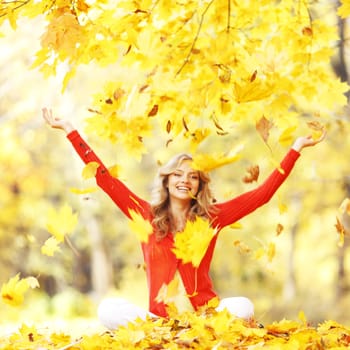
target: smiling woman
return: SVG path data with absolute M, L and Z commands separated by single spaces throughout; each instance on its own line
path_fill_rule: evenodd
M 145 264 L 149 293 L 149 313 L 122 299 L 109 299 L 102 302 L 98 311 L 100 319 L 107 328 L 114 328 L 138 318 L 155 317 L 169 317 L 168 293 L 177 285 L 174 281 L 178 275 L 183 285 L 187 299 L 195 310 L 208 305 L 216 307 L 218 311 L 226 309 L 234 316 L 247 319 L 255 317 L 253 303 L 245 297 L 233 297 L 220 300 L 214 289 L 209 273 L 211 262 L 219 232 L 225 227 L 234 223 L 268 202 L 290 173 L 303 148 L 316 145 L 325 138 L 325 133 L 315 141 L 311 136 L 299 137 L 281 162 L 279 169 L 275 169 L 267 179 L 258 187 L 225 202 L 216 203 L 209 188 L 210 179 L 206 173 L 193 169 L 191 155 L 183 154 L 175 157 L 158 172 L 151 202 L 146 201 L 135 194 L 117 178 L 113 177 L 98 157 L 69 122 L 52 116 L 52 111 L 43 108 L 43 117 L 51 127 L 64 130 L 76 151 L 85 163 L 97 162 L 96 180 L 98 184 L 128 218 L 132 219 L 131 212 L 135 212 L 152 225 L 152 231 L 147 240 L 141 242 Z M 204 250 L 198 262 L 185 260 L 177 255 L 176 242 L 182 241 L 182 246 Z M 187 237 L 188 243 L 183 241 Z M 198 241 L 193 243 L 193 238 Z

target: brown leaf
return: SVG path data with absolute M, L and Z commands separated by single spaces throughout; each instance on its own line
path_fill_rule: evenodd
M 167 121 L 166 129 L 167 133 L 170 133 L 172 125 L 170 120 Z
M 344 235 L 345 231 L 345 229 L 338 217 L 336 217 L 337 222 L 336 222 L 335 226 L 338 233 Z
M 308 122 L 307 124 L 310 129 L 317 131 L 323 131 L 324 129 L 324 127 L 320 122 L 316 121 L 310 121 L 312 122 Z
M 269 132 L 273 125 L 273 123 L 263 116 L 256 124 L 256 129 L 259 133 L 263 139 L 266 144 L 269 136 Z
M 189 132 L 189 129 L 186 123 L 185 118 L 182 118 L 182 122 L 184 127 L 187 132 Z
M 212 117 L 212 119 L 216 128 L 223 132 L 225 131 L 220 125 L 217 120 L 214 114 Z
M 129 45 L 126 51 L 123 55 L 125 56 L 126 55 L 130 52 L 132 45 Z
M 302 30 L 302 34 L 306 36 L 311 36 L 313 35 L 313 31 L 311 27 L 304 27 Z
M 158 106 L 156 103 L 152 108 L 148 114 L 148 117 L 152 117 L 156 115 L 158 112 Z
M 146 84 L 144 85 L 139 89 L 139 93 L 141 93 L 149 87 L 149 86 L 150 85 Z
M 113 94 L 113 98 L 116 100 L 117 100 L 122 97 L 125 93 L 126 92 L 122 89 L 121 88 L 117 88 L 114 92 Z
M 278 223 L 276 229 L 276 233 L 278 237 L 282 232 L 284 228 L 282 224 Z
M 244 183 L 251 183 L 258 180 L 259 175 L 260 171 L 259 167 L 260 166 L 256 165 L 248 168 L 247 170 L 249 174 L 243 177 L 243 179 L 242 179 Z
M 256 69 L 250 78 L 250 82 L 253 82 L 256 78 L 257 74 L 257 70 Z

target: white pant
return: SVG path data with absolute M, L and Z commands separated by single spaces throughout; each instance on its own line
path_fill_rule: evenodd
M 135 321 L 138 318 L 145 320 L 147 316 L 152 317 L 157 317 L 155 315 L 134 304 L 133 304 L 126 300 L 121 298 L 110 298 L 102 301 L 98 308 L 98 318 L 103 325 L 109 329 L 115 329 L 119 326 L 124 326 L 131 322 Z M 254 317 L 254 307 L 252 302 L 247 297 L 231 297 L 229 298 L 225 298 L 221 300 L 216 310 L 219 311 L 226 309 L 233 315 L 239 318 L 248 319 Z

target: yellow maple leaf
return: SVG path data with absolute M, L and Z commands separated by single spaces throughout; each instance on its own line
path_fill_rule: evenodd
M 208 220 L 198 217 L 193 221 L 187 221 L 185 228 L 182 232 L 178 232 L 175 236 L 173 252 L 175 253 L 176 257 L 180 259 L 185 263 L 191 262 L 194 267 L 198 267 L 203 257 L 206 252 L 210 242 L 216 234 L 216 229 L 212 228 Z
M 108 170 L 111 176 L 116 177 L 114 178 L 118 178 L 118 176 L 120 172 L 120 166 L 116 164 L 108 168 Z
M 84 179 L 88 179 L 94 177 L 95 177 L 97 170 L 100 165 L 98 162 L 94 162 L 94 161 L 86 164 L 82 171 L 82 176 Z
M 129 226 L 132 231 L 137 235 L 138 239 L 142 242 L 148 242 L 149 235 L 153 233 L 153 228 L 150 222 L 142 217 L 142 215 L 131 209 L 130 208 L 129 212 L 131 219 L 129 222 Z
M 88 188 L 81 189 L 75 188 L 70 188 L 70 190 L 72 193 L 79 194 L 86 194 L 94 192 L 98 190 L 98 187 L 90 187 Z
M 250 78 L 250 80 L 241 82 L 240 83 L 236 82 L 234 85 L 234 91 L 235 98 L 238 103 L 242 103 L 246 102 L 257 101 L 268 98 L 273 94 L 275 89 L 273 83 L 259 79 L 254 78 Z
M 350 16 L 350 5 L 349 1 L 345 0 L 341 0 L 341 6 L 338 7 L 337 13 L 340 17 L 345 18 L 349 16 Z
M 48 256 L 52 256 L 57 252 L 61 250 L 59 245 L 60 243 L 55 237 L 51 236 L 46 240 L 44 244 L 41 248 L 41 253 Z
M 279 161 L 272 157 L 271 156 L 270 160 L 274 167 L 282 174 L 286 173 L 285 172 L 283 168 L 282 168 L 280 163 Z
M 270 242 L 267 249 L 267 257 L 269 262 L 271 262 L 275 256 L 276 250 L 275 244 L 272 242 Z
M 78 220 L 77 214 L 74 214 L 71 207 L 67 204 L 64 204 L 60 209 L 56 210 L 53 208 L 49 208 L 47 222 L 46 227 L 49 232 L 56 238 L 58 242 L 63 242 L 65 234 L 70 234 L 74 229 L 77 224 Z
M 290 126 L 292 127 L 287 127 L 283 129 L 281 133 L 279 138 L 279 142 L 280 144 L 285 146 L 290 145 L 294 137 L 293 134 L 296 128 L 295 126 Z
M 258 248 L 258 249 L 254 251 L 253 256 L 254 259 L 258 260 L 265 256 L 267 258 L 268 262 L 272 262 L 276 252 L 276 248 L 274 243 L 272 242 L 271 242 L 266 246 L 262 246 Z
M 178 295 L 179 293 L 179 280 L 176 276 L 169 284 L 163 283 L 163 284 L 159 291 L 155 300 L 159 303 L 164 302 L 162 303 L 168 304 L 172 303 Z
M 338 246 L 343 247 L 344 243 L 345 235 L 345 229 L 341 221 L 337 216 L 336 218 L 336 222 L 335 226 L 337 231 L 338 234 L 339 232 L 339 239 Z
M 251 252 L 251 250 L 248 245 L 244 244 L 246 243 L 239 241 L 241 240 L 237 240 L 233 242 L 234 246 L 238 248 L 240 253 L 243 254 L 247 254 Z
M 226 156 L 222 153 L 218 154 L 198 154 L 193 157 L 193 168 L 200 170 L 204 172 L 208 172 L 219 167 L 229 164 L 236 161 L 240 159 L 240 155 L 237 154 L 233 155 Z
M 350 215 L 350 200 L 349 198 L 345 198 L 342 202 L 339 208 L 339 212 L 342 214 L 345 214 Z
M 283 201 L 282 203 L 282 199 L 280 195 L 278 195 L 278 203 L 279 213 L 282 214 L 286 212 L 287 212 L 288 208 L 288 207 Z
M 259 247 L 258 249 L 254 251 L 254 259 L 259 260 L 261 258 L 265 255 L 265 249 L 263 247 Z
M 240 222 L 236 222 L 228 226 L 232 229 L 242 229 L 243 227 L 243 226 Z
M 35 288 L 40 286 L 36 278 L 32 277 L 25 278 L 21 280 L 19 272 L 16 276 L 10 278 L 8 282 L 2 285 L 1 292 L 2 301 L 12 306 L 19 306 L 23 303 L 24 299 L 24 293 L 30 288 Z
M 298 314 L 298 316 L 299 320 L 303 323 L 302 324 L 306 326 L 307 325 L 307 321 L 304 311 L 300 310 Z

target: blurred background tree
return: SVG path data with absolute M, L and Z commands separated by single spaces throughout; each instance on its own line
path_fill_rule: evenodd
M 93 180 L 82 180 L 81 173 L 83 166 L 69 144 L 59 132 L 48 130 L 41 118 L 41 107 L 52 107 L 55 114 L 71 118 L 76 127 L 87 134 L 89 142 L 107 165 L 119 164 L 119 176 L 139 195 L 148 199 L 150 187 L 158 165 L 175 152 L 189 149 L 202 152 L 224 152 L 236 145 L 241 147 L 241 159 L 235 163 L 212 171 L 213 187 L 219 201 L 255 187 L 257 183 L 245 183 L 242 179 L 251 165 L 260 165 L 259 183 L 268 175 L 274 165 L 271 159 L 280 160 L 294 137 L 309 132 L 307 121 L 319 120 L 328 130 L 327 140 L 316 149 L 304 151 L 290 177 L 270 203 L 242 221 L 240 228 L 228 228 L 220 235 L 211 273 L 220 296 L 246 295 L 255 301 L 257 318 L 265 322 L 296 316 L 302 309 L 313 323 L 329 318 L 349 322 L 346 310 L 350 307 L 349 286 L 349 238 L 345 236 L 344 244 L 339 247 L 340 237 L 335 226 L 338 215 L 347 233 L 349 229 L 349 212 L 338 212 L 343 199 L 349 198 L 349 112 L 346 106 L 348 90 L 338 82 L 349 83 L 347 53 L 348 22 L 336 14 L 338 4 L 333 1 L 318 3 L 303 9 L 301 28 L 305 28 L 299 40 L 326 38 L 315 32 L 319 24 L 317 20 L 339 30 L 339 40 L 334 39 L 332 59 L 325 73 L 323 85 L 315 85 L 315 71 L 321 76 L 323 66 L 310 67 L 310 85 L 305 85 L 308 74 L 300 70 L 300 94 L 293 90 L 293 109 L 285 93 L 277 93 L 278 98 L 265 104 L 238 103 L 219 83 L 211 92 L 216 103 L 214 109 L 206 108 L 201 119 L 194 116 L 203 100 L 194 104 L 186 90 L 182 91 L 165 73 L 152 81 L 140 77 L 140 67 L 121 65 L 107 48 L 110 42 L 98 48 L 103 52 L 82 63 L 77 55 L 67 61 L 68 55 L 45 65 L 45 76 L 37 69 L 30 69 L 41 46 L 49 22 L 52 31 L 58 12 L 74 15 L 70 6 L 78 3 L 82 12 L 84 2 L 58 1 L 52 10 L 33 15 L 34 19 L 17 16 L 15 10 L 10 18 L 5 2 L 1 4 L 1 16 L 18 25 L 14 31 L 7 22 L 2 25 L 0 42 L 2 55 L 0 119 L 2 142 L 0 161 L 3 169 L 0 174 L 0 249 L 0 285 L 16 273 L 38 276 L 41 287 L 26 304 L 28 314 L 45 317 L 49 315 L 76 316 L 94 315 L 96 302 L 108 294 L 122 295 L 147 308 L 147 291 L 141 252 L 137 239 L 128 229 L 127 220 L 101 191 L 76 195 L 71 189 L 82 189 L 94 186 Z M 126 142 L 136 135 L 132 129 L 122 144 L 109 142 L 121 135 L 111 133 L 109 119 L 100 117 L 100 109 L 110 118 L 109 89 L 109 81 L 114 81 L 112 92 L 123 90 L 129 112 L 149 111 L 156 105 L 160 113 L 146 119 L 151 125 L 153 137 L 144 136 L 142 145 L 136 146 L 149 151 L 141 156 L 138 149 L 134 158 Z M 45 227 L 48 207 L 58 207 L 67 201 L 79 215 L 78 227 L 70 238 L 74 248 L 67 244 L 53 257 L 42 256 L 40 248 L 49 235 Z M 265 109 L 276 125 L 271 129 L 267 146 L 256 130 L 256 123 Z M 179 101 L 190 100 L 178 112 L 175 105 L 161 113 L 162 104 L 175 98 L 179 91 Z M 202 75 L 193 69 L 195 60 L 183 68 L 183 82 L 193 75 L 194 85 Z M 18 312 L 0 304 L 2 321 L 19 319 Z M 254 53 L 245 70 L 234 83 L 241 84 L 257 63 Z M 215 72 L 223 85 L 234 70 L 228 65 Z M 277 253 L 270 259 L 267 253 L 258 259 L 257 252 L 267 248 L 275 245 Z M 325 100 L 327 84 L 341 92 L 327 91 L 334 99 L 334 108 Z M 199 144 L 195 135 L 208 129 L 212 131 Z M 280 115 L 273 115 L 272 102 L 281 103 Z M 148 83 L 158 95 L 142 95 Z M 306 14 L 315 19 L 315 26 L 307 26 Z M 199 51 L 205 51 L 205 40 L 198 38 Z M 134 59 L 148 64 L 153 57 L 145 59 L 140 55 Z M 111 106 L 120 112 L 117 98 Z M 196 55 L 202 59 L 194 46 L 191 58 Z M 104 126 L 105 133 L 98 129 L 92 130 L 97 125 Z M 131 39 L 142 34 L 128 32 Z M 30 8 L 34 3 L 29 2 L 20 9 Z M 141 82 L 145 84 L 137 91 L 134 87 Z M 210 116 L 214 111 L 217 118 L 214 123 Z M 310 52 L 315 53 L 317 46 L 323 48 L 319 42 Z M 302 99 L 303 94 L 310 96 L 310 101 Z M 283 39 L 274 49 L 283 47 Z M 49 77 L 49 68 L 57 73 Z M 257 78 L 250 74 L 250 84 Z M 168 68 L 175 73 L 179 66 Z M 195 111 L 185 114 L 193 105 Z M 105 16 L 114 12 L 107 8 Z M 67 86 L 61 93 L 63 80 Z M 155 100 L 163 93 L 163 100 Z M 99 112 L 92 115 L 91 108 Z M 191 39 L 185 48 L 194 43 Z M 137 15 L 142 16 L 141 7 Z

